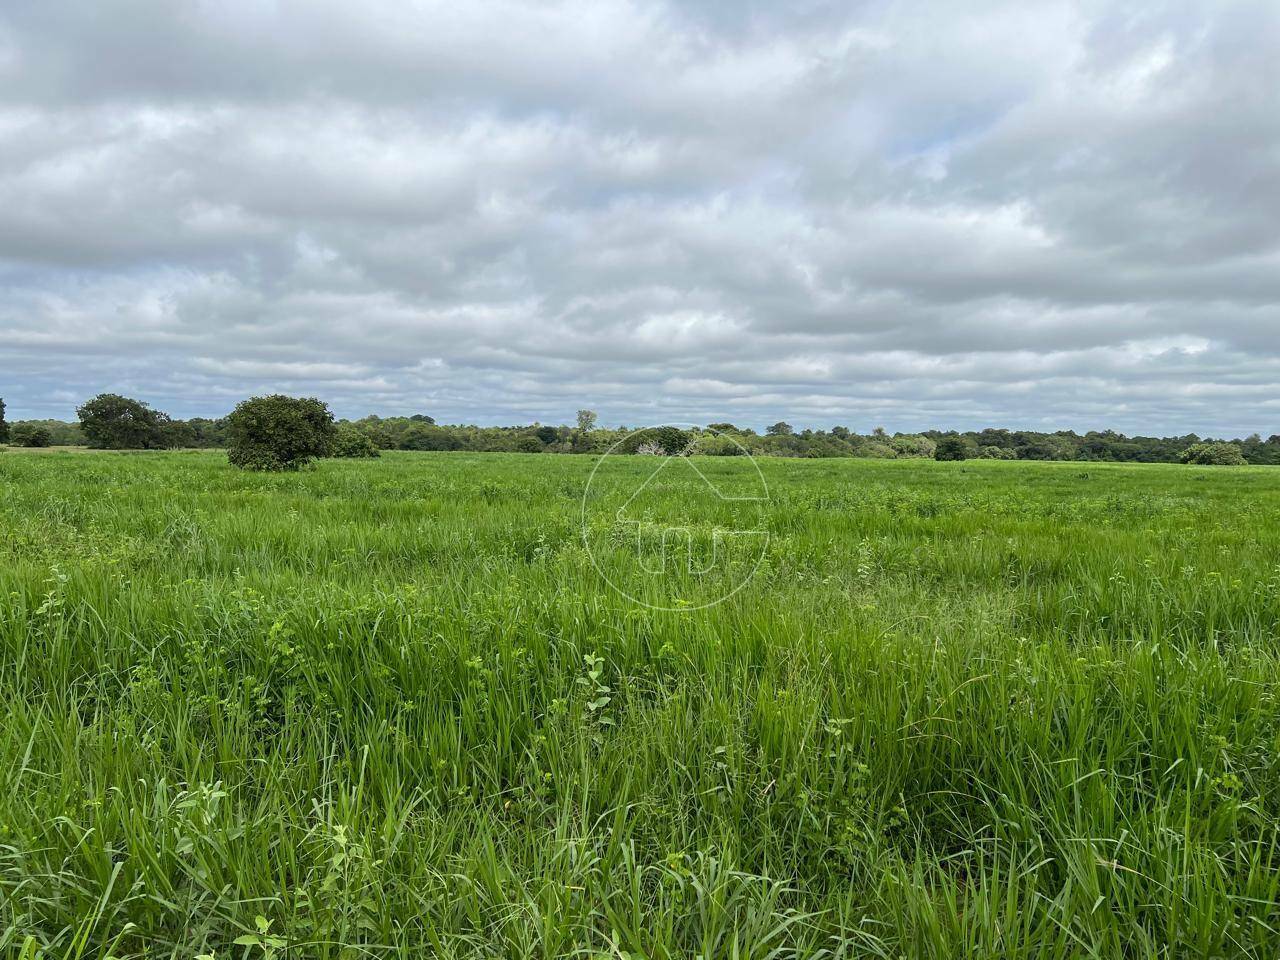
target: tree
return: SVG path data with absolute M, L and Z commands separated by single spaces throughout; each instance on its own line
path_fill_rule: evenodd
M 895 459 L 898 453 L 888 444 L 878 439 L 869 439 L 858 444 L 855 451 L 855 456 L 867 458 L 882 459 Z
M 1233 443 L 1215 442 L 1195 443 L 1180 454 L 1180 461 L 1187 464 L 1235 466 L 1246 465 L 1248 461 L 1244 457 L 1239 446 Z
M 598 419 L 596 412 L 585 409 L 577 411 L 577 430 L 582 434 L 588 433 L 594 429 Z
M 145 403 L 115 394 L 100 394 L 77 408 L 81 428 L 91 447 L 102 449 L 161 449 L 169 447 L 168 416 L 152 409 Z
M 740 443 L 723 433 L 707 433 L 697 438 L 696 442 L 691 449 L 691 453 L 701 456 L 734 456 L 745 455 L 746 451 Z
M 791 436 L 794 432 L 793 427 L 784 421 L 780 421 L 766 428 L 766 434 L 772 436 Z
M 163 440 L 162 446 L 168 449 L 183 448 L 190 448 L 198 446 L 199 438 L 195 428 L 189 422 L 180 420 L 171 420 L 166 417 L 162 420 L 161 429 Z
M 443 451 L 456 450 L 462 447 L 461 441 L 451 432 L 438 426 L 416 423 L 401 434 L 398 445 L 401 450 L 424 451 Z
M 3 398 L 0 398 L 0 443 L 7 443 L 9 439 L 9 433 L 10 429 L 5 419 L 5 404 Z
M 246 469 L 272 471 L 296 470 L 315 459 L 329 454 L 336 435 L 333 415 L 326 404 L 316 398 L 296 398 L 280 395 L 252 398 L 239 404 L 227 419 L 228 457 L 230 464 Z
M 50 447 L 52 443 L 52 436 L 49 430 L 43 427 L 20 423 L 12 427 L 11 434 L 11 442 L 13 446 L 29 448 L 37 448 Z
M 977 453 L 977 458 L 982 459 L 1007 460 L 1012 460 L 1016 459 L 1016 452 L 994 445 L 981 446 Z
M 932 458 L 936 452 L 936 445 L 934 441 L 921 435 L 901 434 L 893 438 L 890 445 L 897 453 L 900 458 Z
M 949 436 L 941 438 L 937 443 L 934 456 L 936 461 L 962 461 L 968 459 L 969 453 L 969 446 L 963 438 L 958 436 Z
M 545 425 L 538 428 L 535 432 L 538 439 L 545 445 L 549 445 L 559 440 L 560 436 L 559 431 L 553 426 Z
M 694 438 L 691 434 L 677 427 L 667 425 L 634 431 L 626 436 L 618 445 L 619 452 L 634 454 L 640 452 L 642 447 L 662 455 L 671 456 L 683 455 L 689 447 Z
M 330 455 L 335 458 L 346 458 L 367 459 L 378 458 L 380 454 L 379 447 L 371 437 L 356 427 L 344 423 L 337 427 Z

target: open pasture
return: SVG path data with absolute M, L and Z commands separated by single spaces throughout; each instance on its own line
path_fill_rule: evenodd
M 1280 940 L 1280 477 L 1268 468 L 847 460 L 764 460 L 766 546 L 725 602 L 696 609 L 724 583 L 688 583 L 681 611 L 646 607 L 654 585 L 599 517 L 583 538 L 583 495 L 594 457 L 387 453 L 379 462 L 327 462 L 295 476 L 236 472 L 220 453 L 5 452 L 0 468 L 0 951 L 34 957 L 812 957 L 1276 957 Z M 648 521 L 690 504 L 694 488 L 678 480 L 646 491 Z M 642 478 L 654 458 L 633 457 L 615 469 Z

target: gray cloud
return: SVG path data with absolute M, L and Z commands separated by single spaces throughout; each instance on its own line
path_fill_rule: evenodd
M 217 415 L 254 391 L 317 393 L 344 415 L 426 411 L 448 421 L 567 421 L 579 405 L 599 408 L 606 422 L 726 419 L 820 425 L 1109 427 L 1146 432 L 1280 433 L 1280 110 L 1280 11 L 1271 2 L 897 4 L 580 2 L 172 4 L 151 0 L 90 4 L 15 2 L 0 10 L 0 388 L 13 416 L 69 416 L 75 401 L 105 388 L 138 395 L 177 415 Z

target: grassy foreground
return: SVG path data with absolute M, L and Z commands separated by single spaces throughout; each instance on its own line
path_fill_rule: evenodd
M 328 462 L 294 477 L 241 474 L 218 453 L 4 453 L 0 464 L 0 953 L 29 957 L 739 957 L 1277 957 L 1280 943 L 1280 473 L 1276 470 L 985 462 L 765 461 L 767 547 L 747 585 L 719 606 L 667 613 L 630 601 L 610 587 L 583 543 L 582 502 L 589 457 L 393 453 L 374 463 Z M 618 544 L 605 570 L 635 596 L 651 588 Z M 644 509 L 693 496 L 674 479 Z

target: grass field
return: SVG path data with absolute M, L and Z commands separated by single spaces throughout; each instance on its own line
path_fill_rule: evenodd
M 35 957 L 729 957 L 1265 957 L 1280 956 L 1280 474 L 1276 470 L 985 462 L 765 461 L 767 542 L 757 565 L 684 587 L 689 611 L 660 611 L 625 598 L 605 578 L 645 601 L 656 589 L 604 521 L 587 519 L 606 555 L 589 553 L 581 526 L 591 457 L 390 453 L 374 463 L 328 461 L 292 477 L 238 473 L 217 453 L 30 453 L 0 452 L 0 953 Z M 648 491 L 647 518 L 657 521 L 696 494 L 677 477 Z M 731 580 L 745 585 L 719 606 L 693 608 Z M 629 458 L 613 476 L 642 478 L 653 458 Z

